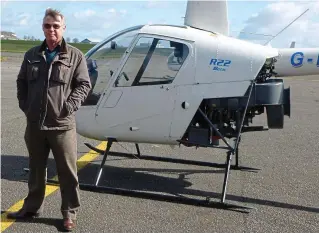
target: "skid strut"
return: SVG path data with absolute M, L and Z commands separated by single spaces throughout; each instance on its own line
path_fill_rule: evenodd
M 137 152 L 137 157 L 140 158 L 141 156 L 139 146 L 136 142 L 135 144 Z
M 253 81 L 250 86 L 250 90 L 245 108 L 239 127 L 237 129 L 237 136 L 235 140 L 234 141 L 234 147 L 231 146 L 227 141 L 224 136 L 220 133 L 218 129 L 210 120 L 200 108 L 198 110 L 202 116 L 210 126 L 214 130 L 227 146 L 229 149 L 227 152 L 226 166 L 225 171 L 224 178 L 222 195 L 221 199 L 221 203 L 225 203 L 227 190 L 227 186 L 229 177 L 230 168 L 232 157 L 235 154 L 236 161 L 235 168 L 239 168 L 239 161 L 238 148 L 240 141 L 243 126 L 245 117 L 249 103 L 253 88 L 255 84 Z
M 109 139 L 107 145 L 105 152 L 104 151 L 102 162 L 101 162 L 99 171 L 96 177 L 95 186 L 98 186 L 99 181 L 102 174 L 104 165 L 106 161 L 107 156 L 114 141 L 114 139 Z

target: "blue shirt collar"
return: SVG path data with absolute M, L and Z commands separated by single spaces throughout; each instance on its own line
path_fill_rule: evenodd
M 52 51 L 51 51 L 47 48 L 49 47 L 46 47 L 45 52 L 46 59 L 48 64 L 50 64 L 53 60 L 56 55 L 60 50 L 60 46 L 59 45 Z

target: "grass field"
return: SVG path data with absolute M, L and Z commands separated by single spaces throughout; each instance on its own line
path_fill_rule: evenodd
M 1 40 L 1 52 L 6 52 L 23 53 L 27 51 L 29 49 L 42 43 L 42 41 L 34 41 L 14 40 Z M 79 49 L 84 53 L 85 53 L 94 46 L 94 44 L 76 43 L 69 43 L 73 46 L 78 48 Z

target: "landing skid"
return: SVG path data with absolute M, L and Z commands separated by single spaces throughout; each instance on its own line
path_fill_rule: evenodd
M 107 147 L 105 151 L 98 149 L 87 143 L 84 144 L 91 149 L 99 153 L 103 154 L 103 158 L 96 176 L 94 185 L 86 184 L 79 184 L 80 189 L 82 190 L 122 195 L 143 198 L 147 198 L 155 200 L 175 202 L 180 203 L 198 206 L 210 207 L 214 208 L 230 210 L 236 211 L 244 213 L 249 213 L 248 209 L 255 209 L 250 207 L 236 204 L 226 203 L 226 196 L 229 173 L 231 166 L 231 161 L 233 153 L 230 151 L 227 152 L 227 157 L 226 164 L 218 164 L 208 163 L 196 161 L 192 161 L 182 160 L 182 162 L 189 164 L 195 164 L 205 166 L 211 166 L 216 167 L 225 168 L 225 174 L 224 179 L 222 196 L 220 202 L 215 202 L 210 200 L 210 198 L 206 198 L 206 200 L 195 199 L 181 196 L 174 196 L 170 195 L 139 191 L 119 188 L 108 187 L 104 186 L 100 186 L 99 183 L 103 170 L 106 160 L 108 155 L 114 153 L 110 151 L 112 144 L 117 140 L 113 139 L 108 139 L 107 143 Z M 58 182 L 53 180 L 48 179 L 46 183 L 58 184 Z M 150 156 L 142 156 L 138 153 L 140 159 L 150 159 Z M 161 161 L 165 160 L 165 159 L 169 160 L 169 158 L 160 158 L 152 157 L 151 160 L 161 159 Z M 253 168 L 244 168 L 249 170 L 253 170 Z M 238 166 L 234 165 L 235 170 Z M 135 148 L 139 148 L 137 144 Z
M 225 202 L 226 194 L 226 189 L 229 171 L 230 167 L 230 163 L 232 154 L 228 151 L 227 158 L 226 171 L 226 175 L 224 181 L 223 190 L 223 194 L 220 202 L 213 201 L 208 197 L 204 200 L 197 199 L 180 196 L 176 196 L 151 192 L 145 192 L 141 191 L 118 188 L 103 186 L 99 185 L 100 180 L 106 160 L 108 155 L 112 153 L 110 151 L 111 147 L 116 140 L 111 138 L 107 142 L 107 146 L 105 151 L 98 149 L 87 143 L 84 144 L 91 149 L 99 153 L 103 154 L 103 158 L 96 176 L 95 183 L 94 185 L 88 184 L 79 184 L 80 189 L 82 190 L 98 192 L 123 195 L 128 196 L 142 198 L 147 198 L 155 200 L 174 202 L 192 205 L 199 206 L 216 208 L 220 209 L 224 209 L 236 211 L 244 213 L 249 213 L 248 209 L 255 209 L 250 207 L 236 204 L 227 203 Z M 47 183 L 58 184 L 58 181 L 50 180 L 48 178 Z M 144 160 L 144 156 L 140 156 L 138 144 L 136 146 L 140 158 Z M 225 165 L 222 166 L 225 167 Z
M 111 151 L 110 150 L 109 155 L 128 158 L 134 158 L 138 157 L 138 159 L 145 160 L 153 161 L 166 162 L 183 164 L 201 166 L 219 168 L 225 168 L 227 164 L 221 163 L 216 163 L 201 161 L 191 160 L 179 159 L 167 157 L 159 157 L 143 154 L 139 153 L 136 155 L 138 156 L 127 153 L 115 152 Z M 261 169 L 256 168 L 241 166 L 239 166 L 238 161 L 239 155 L 239 151 L 237 148 L 236 153 L 236 162 L 234 165 L 230 165 L 230 169 L 234 170 L 238 170 L 252 172 L 256 172 L 260 170 Z M 105 151 L 97 148 L 93 146 L 89 143 L 84 143 L 88 148 L 102 155 L 104 155 Z M 138 144 L 136 144 L 136 148 L 140 148 Z M 199 147 L 201 146 L 199 145 L 195 145 Z M 140 151 L 139 149 L 138 152 Z

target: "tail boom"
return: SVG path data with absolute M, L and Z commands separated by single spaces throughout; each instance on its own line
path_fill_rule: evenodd
M 319 75 L 319 48 L 305 48 L 301 49 L 297 48 L 286 48 L 284 49 L 279 49 L 279 56 L 275 65 L 275 72 L 277 73 L 276 77 L 298 76 Z

